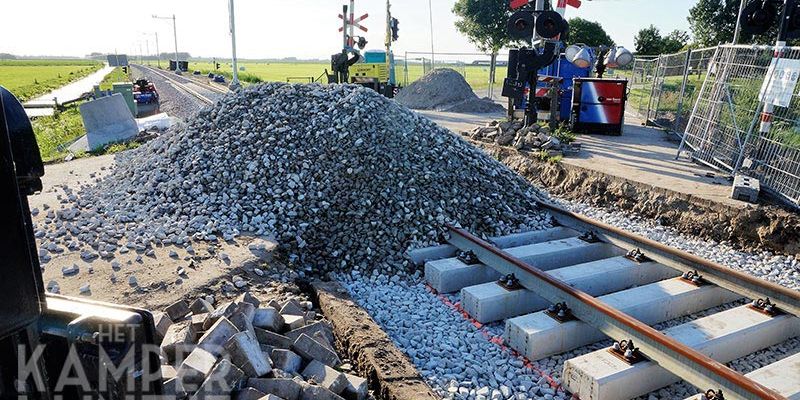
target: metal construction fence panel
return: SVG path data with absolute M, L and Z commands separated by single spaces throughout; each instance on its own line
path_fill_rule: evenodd
M 792 92 L 784 89 L 783 106 L 774 105 L 771 128 L 760 130 L 764 100 L 773 105 L 776 97 L 762 96 L 762 87 L 778 79 L 781 68 L 772 68 L 774 48 L 770 46 L 740 46 L 726 45 L 720 46 L 708 67 L 683 136 L 682 149 L 688 146 L 695 160 L 716 168 L 733 173 L 740 172 L 759 179 L 762 186 L 796 205 L 800 205 L 800 105 L 797 87 L 788 86 Z M 782 57 L 789 61 L 788 66 L 796 71 L 800 70 L 800 48 L 787 48 Z M 763 118 L 770 120 L 769 114 Z
M 406 52 L 395 54 L 397 80 L 402 86 L 406 86 L 414 82 L 433 69 L 448 68 L 455 70 L 465 78 L 476 92 L 488 92 L 491 87 L 489 80 L 491 60 L 491 55 L 482 53 L 441 53 L 421 52 Z M 508 53 L 502 53 L 497 55 L 497 67 L 494 86 L 499 90 L 498 83 L 502 86 L 502 80 L 506 76 L 508 57 Z

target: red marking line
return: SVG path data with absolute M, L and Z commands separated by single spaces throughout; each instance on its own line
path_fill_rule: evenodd
M 538 368 L 528 359 L 515 350 L 505 345 L 503 337 L 492 335 L 489 331 L 484 329 L 484 325 L 470 316 L 463 308 L 460 302 L 456 303 L 451 302 L 445 295 L 440 294 L 433 288 L 426 283 L 426 288 L 435 296 L 447 306 L 457 312 L 477 329 L 481 332 L 485 339 L 501 348 L 502 351 L 508 352 L 511 356 L 522 360 L 525 367 L 533 371 L 547 380 L 550 387 L 557 391 L 562 390 L 561 385 L 557 383 L 555 379 L 548 374 Z

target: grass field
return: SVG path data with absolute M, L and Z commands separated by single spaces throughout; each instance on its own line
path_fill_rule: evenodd
M 71 106 L 64 112 L 57 113 L 53 116 L 36 118 L 31 121 L 43 161 L 48 162 L 59 160 L 67 154 L 65 144 L 70 143 L 85 133 L 85 129 L 80 114 L 77 104 Z
M 113 83 L 122 82 L 131 82 L 131 79 L 129 75 L 124 73 L 121 67 L 116 67 L 113 71 L 104 78 L 100 85 L 101 90 L 111 90 Z
M 323 82 L 327 82 L 324 73 L 326 69 L 330 72 L 330 64 L 322 62 L 249 62 L 245 61 L 238 64 L 246 69 L 240 73 L 240 80 L 252 83 L 260 81 L 271 82 L 287 82 L 288 78 L 295 82 L 306 82 L 319 79 Z M 489 66 L 464 65 L 452 67 L 460 72 L 474 89 L 479 90 L 488 88 Z M 423 74 L 423 66 L 419 64 L 409 64 L 407 73 L 403 63 L 398 63 L 396 71 L 396 80 L 402 84 L 410 83 L 420 78 Z M 223 62 L 219 70 L 215 70 L 213 62 L 190 61 L 190 70 L 200 70 L 204 75 L 210 72 L 222 74 L 230 80 L 231 74 L 231 65 Z M 503 78 L 506 74 L 506 67 L 498 67 L 496 76 L 501 86 Z M 149 65 L 156 65 L 153 61 Z
M 63 86 L 71 82 L 86 76 L 102 68 L 102 63 L 90 60 L 2 60 L 0 64 L 0 84 L 13 93 L 22 101 L 26 101 Z

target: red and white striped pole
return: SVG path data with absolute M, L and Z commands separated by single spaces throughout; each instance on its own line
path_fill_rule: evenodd
M 774 100 L 768 97 L 771 82 L 767 82 L 767 85 L 765 89 L 764 107 L 760 116 L 760 127 L 759 132 L 762 136 L 766 136 L 770 131 L 774 117 Z M 779 60 L 783 57 L 786 45 L 786 41 L 779 40 L 776 44 L 773 56 L 773 63 L 774 67 L 772 70 L 772 75 L 766 78 L 770 80 L 773 78 L 775 71 L 778 67 Z

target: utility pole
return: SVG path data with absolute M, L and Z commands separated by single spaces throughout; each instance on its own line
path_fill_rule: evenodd
M 734 45 L 738 44 L 738 40 L 740 35 L 741 24 L 741 20 L 744 9 L 746 5 L 747 0 L 741 0 L 736 24 L 735 29 L 734 35 L 732 43 Z
M 240 83 L 238 77 L 238 71 L 236 49 L 235 27 L 234 6 L 234 0 L 229 0 L 229 9 L 230 27 L 230 31 L 232 43 L 232 57 L 233 77 L 229 88 L 235 89 L 240 87 Z
M 159 69 L 160 67 L 160 54 L 158 37 L 158 33 L 156 31 L 155 33 L 156 52 L 157 54 L 157 65 Z
M 433 26 L 432 5 L 432 0 L 429 0 L 429 9 L 430 25 L 431 47 L 431 71 L 436 68 L 435 67 L 435 63 L 434 40 Z
M 172 19 L 174 39 L 175 51 L 176 73 L 180 74 L 180 68 L 178 54 L 177 30 L 176 25 L 176 17 L 174 13 L 171 17 L 163 17 L 155 15 L 152 15 L 152 18 L 157 19 L 168 20 Z

